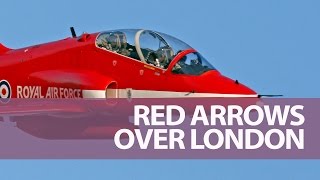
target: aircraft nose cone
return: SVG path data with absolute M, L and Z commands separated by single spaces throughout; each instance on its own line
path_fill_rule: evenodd
M 241 84 L 238 80 L 235 80 L 234 83 L 234 93 L 245 94 L 249 94 L 247 95 L 253 94 L 257 94 L 255 91 L 245 85 Z
M 201 82 L 202 86 L 202 91 L 204 91 L 212 93 L 224 94 L 237 95 L 242 96 L 240 95 L 245 95 L 246 98 L 248 94 L 251 98 L 251 96 L 253 97 L 258 96 L 256 92 L 250 88 L 243 84 L 237 80 L 233 80 L 225 76 L 224 76 L 217 72 L 212 71 L 205 74 L 201 77 L 201 81 L 199 78 L 199 82 Z

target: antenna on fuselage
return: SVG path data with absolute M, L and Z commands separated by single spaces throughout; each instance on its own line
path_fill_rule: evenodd
M 70 30 L 73 38 L 76 38 L 77 37 L 74 27 L 70 27 Z

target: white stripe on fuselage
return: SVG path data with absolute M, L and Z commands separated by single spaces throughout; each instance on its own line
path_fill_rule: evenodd
M 202 93 L 184 92 L 162 91 L 145 90 L 123 89 L 108 89 L 107 92 L 103 90 L 83 90 L 83 98 L 181 98 L 202 97 L 206 97 L 237 98 L 247 98 L 258 97 L 258 94 L 229 94 L 207 93 Z

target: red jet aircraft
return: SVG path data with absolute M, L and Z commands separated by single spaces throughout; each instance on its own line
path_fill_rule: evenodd
M 126 114 L 120 112 L 130 112 L 122 109 L 129 106 L 112 106 L 124 98 L 158 98 L 223 97 L 250 98 L 254 104 L 260 96 L 274 96 L 272 95 L 259 95 L 248 87 L 223 75 L 208 62 L 202 55 L 185 43 L 169 35 L 149 30 L 133 29 L 114 30 L 90 34 L 85 33 L 77 37 L 73 28 L 71 28 L 72 37 L 57 41 L 18 49 L 10 49 L 0 44 L 0 115 L 4 124 L 8 123 L 34 136 L 48 139 L 111 138 L 117 130 L 125 127 L 134 128 L 133 124 L 126 119 Z M 104 102 L 84 101 L 91 98 L 106 99 L 119 98 L 116 102 L 112 101 L 106 107 Z M 75 99 L 75 101 L 65 102 L 64 99 Z M 78 98 L 86 98 L 79 102 Z M 92 105 L 96 111 L 92 111 Z M 116 112 L 113 108 L 119 108 Z M 99 114 L 93 116 L 92 113 Z
M 53 42 L 17 49 L 10 49 L 0 44 L 0 93 L 1 101 L 5 103 L 12 98 L 109 98 L 172 98 L 180 97 L 184 98 L 191 97 L 260 97 L 256 92 L 242 84 L 223 75 L 215 68 L 197 51 L 185 43 L 169 35 L 149 30 L 137 29 L 122 29 L 90 34 L 85 33 L 77 37 L 71 27 L 73 37 Z

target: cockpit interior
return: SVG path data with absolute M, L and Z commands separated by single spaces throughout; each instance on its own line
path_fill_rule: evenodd
M 149 30 L 137 29 L 125 29 L 121 30 L 116 30 L 103 32 L 99 34 L 96 40 L 96 47 L 119 54 L 142 62 L 162 69 L 167 69 L 171 63 L 175 63 L 171 71 L 175 74 L 200 75 L 208 71 L 215 69 L 201 54 L 195 51 L 190 52 L 181 57 L 178 56 L 178 54 L 188 50 L 192 49 L 192 47 L 180 40 L 169 35 Z M 174 60 L 179 57 L 179 60 Z

